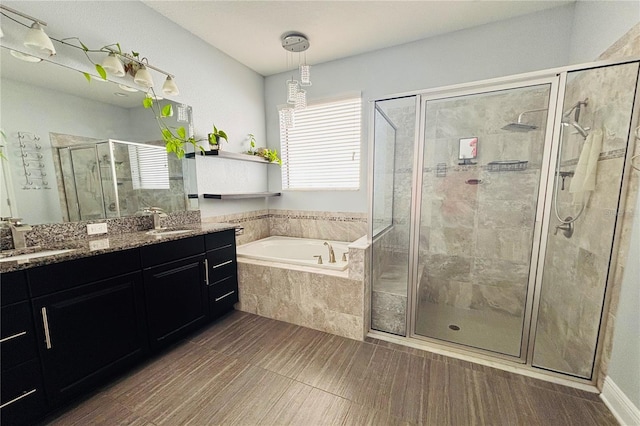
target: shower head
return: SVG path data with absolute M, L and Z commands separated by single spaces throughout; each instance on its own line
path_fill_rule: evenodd
M 526 132 L 538 129 L 538 126 L 533 124 L 523 123 L 522 120 L 523 115 L 530 113 L 536 112 L 547 111 L 547 108 L 543 108 L 539 109 L 536 109 L 524 111 L 518 115 L 517 122 L 508 124 L 502 127 L 503 130 L 521 132 Z
M 502 127 L 503 130 L 521 132 L 526 132 L 538 129 L 538 126 L 530 124 L 517 122 L 518 123 L 510 123 Z

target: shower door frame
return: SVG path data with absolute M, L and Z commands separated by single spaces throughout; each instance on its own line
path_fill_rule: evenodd
M 536 322 L 539 308 L 547 240 L 541 237 L 548 235 L 550 223 L 550 212 L 553 193 L 554 175 L 558 151 L 567 75 L 572 72 L 631 63 L 640 63 L 640 57 L 635 56 L 618 59 L 603 60 L 448 86 L 402 93 L 371 99 L 369 104 L 375 107 L 375 102 L 416 95 L 417 102 L 416 115 L 419 119 L 419 124 L 415 131 L 413 184 L 412 195 L 409 269 L 406 320 L 407 337 L 402 337 L 371 329 L 369 320 L 369 336 L 376 338 L 391 336 L 398 342 L 414 342 L 412 346 L 421 347 L 419 342 L 438 352 L 472 360 L 481 361 L 488 365 L 511 369 L 535 377 L 546 377 L 558 382 L 590 390 L 598 379 L 603 355 L 604 339 L 606 334 L 611 298 L 610 287 L 614 277 L 622 236 L 622 220 L 620 216 L 616 219 L 610 260 L 606 277 L 605 290 L 591 378 L 587 379 L 538 367 L 532 366 L 532 357 L 536 332 Z M 422 181 L 422 170 L 424 150 L 425 120 L 424 108 L 428 99 L 439 99 L 454 93 L 459 95 L 486 92 L 488 88 L 502 85 L 527 86 L 529 81 L 555 81 L 550 92 L 549 106 L 555 105 L 555 109 L 550 108 L 548 112 L 542 167 L 533 243 L 537 256 L 531 255 L 530 277 L 535 262 L 536 274 L 527 289 L 527 310 L 524 316 L 524 327 L 521 345 L 521 356 L 516 358 L 485 350 L 415 335 L 415 308 L 417 285 L 417 264 L 419 256 L 418 246 Z M 640 79 L 639 75 L 631 118 L 620 188 L 618 211 L 625 211 L 631 177 L 631 158 L 640 137 L 636 132 L 640 132 Z M 371 154 L 375 138 L 370 122 L 369 133 L 369 153 Z M 371 183 L 373 172 L 370 156 L 368 175 Z M 369 187 L 369 201 L 373 197 L 371 185 Z M 369 202 L 369 220 L 373 203 Z M 373 240 L 369 234 L 369 244 Z
M 522 364 L 526 363 L 535 287 L 538 268 L 538 258 L 543 225 L 547 187 L 547 181 L 550 171 L 549 162 L 552 157 L 553 138 L 555 125 L 549 125 L 555 121 L 559 81 L 558 76 L 552 76 L 489 84 L 482 84 L 461 89 L 435 90 L 420 95 L 420 115 L 418 143 L 414 145 L 414 172 L 413 179 L 416 191 L 412 199 L 411 216 L 411 229 L 410 234 L 413 238 L 410 250 L 410 267 L 409 294 L 406 330 L 408 338 L 456 348 L 461 348 Z M 419 250 L 419 237 L 421 217 L 424 158 L 426 125 L 426 109 L 429 101 L 443 100 L 472 95 L 479 95 L 530 87 L 547 85 L 549 91 L 548 106 L 539 181 L 535 214 L 529 270 L 524 306 L 519 356 L 514 356 L 458 343 L 428 337 L 416 333 L 416 320 L 418 305 L 417 296 L 419 280 L 418 273 L 420 255 Z

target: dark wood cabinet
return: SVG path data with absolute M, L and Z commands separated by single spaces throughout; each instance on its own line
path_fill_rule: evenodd
M 191 331 L 205 324 L 208 316 L 206 285 L 204 275 L 204 236 L 198 236 L 140 248 L 143 267 L 145 295 L 150 344 L 152 349 L 160 348 L 181 338 Z
M 34 424 L 46 414 L 103 383 L 156 350 L 182 338 L 188 333 L 229 311 L 238 300 L 237 267 L 234 229 L 180 239 L 1 274 L 1 337 L 0 344 L 2 367 L 0 411 L 3 425 Z
M 237 266 L 236 257 L 235 231 L 233 229 L 212 234 L 207 234 L 205 242 L 206 247 L 207 269 L 206 279 L 208 288 L 209 310 L 211 319 L 217 318 L 229 311 L 233 309 L 234 304 L 239 301 L 238 294 Z
M 31 308 L 28 298 L 28 290 L 25 271 L 2 273 L 0 279 L 2 288 L 0 314 L 0 339 L 1 363 L 0 398 L 0 413 L 2 425 L 18 425 L 31 423 L 42 415 L 47 409 L 40 364 L 38 356 Z
M 44 373 L 45 388 L 50 402 L 55 405 L 90 389 L 145 356 L 148 349 L 144 304 L 142 276 L 139 270 L 139 260 L 130 261 L 130 256 L 138 251 L 117 252 L 112 256 L 101 256 L 68 262 L 66 267 L 88 272 L 84 274 L 73 275 L 73 280 L 66 279 L 66 274 L 54 275 L 60 268 L 60 264 L 44 266 L 28 272 L 32 293 L 39 294 L 48 291 L 52 292 L 31 299 Z M 129 272 L 124 274 L 96 281 L 87 281 L 97 277 L 103 278 L 106 271 Z M 117 266 L 110 263 L 120 261 Z

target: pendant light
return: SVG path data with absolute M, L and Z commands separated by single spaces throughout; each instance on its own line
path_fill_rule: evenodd
M 176 84 L 171 75 L 168 75 L 163 85 L 162 90 L 165 95 L 168 95 L 175 96 L 179 95 L 179 90 Z
M 25 46 L 36 49 L 46 52 L 50 56 L 56 55 L 56 51 L 51 40 L 48 35 L 44 31 L 42 25 L 38 22 L 33 22 L 33 23 L 27 33 L 24 43 Z
M 124 67 L 122 63 L 115 53 L 109 53 L 107 57 L 102 61 L 102 66 L 106 72 L 114 76 L 118 77 L 122 77 L 125 75 L 125 71 Z
M 147 69 L 145 65 L 141 64 L 140 67 L 136 73 L 134 78 L 134 82 L 145 88 L 152 88 L 154 84 L 152 77 L 150 73 Z

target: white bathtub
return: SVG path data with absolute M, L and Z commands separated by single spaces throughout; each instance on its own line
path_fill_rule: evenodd
M 324 245 L 325 240 L 318 240 L 278 236 L 272 236 L 266 238 L 241 245 L 237 247 L 237 254 L 239 258 L 246 258 L 308 266 L 325 269 L 336 270 L 345 270 L 348 265 L 348 261 L 342 261 L 343 253 L 348 253 L 348 248 L 349 242 L 331 241 L 326 241 L 332 245 L 335 255 L 336 263 L 329 263 L 329 252 L 328 247 Z M 318 259 L 313 256 L 321 255 L 323 264 L 318 264 Z

